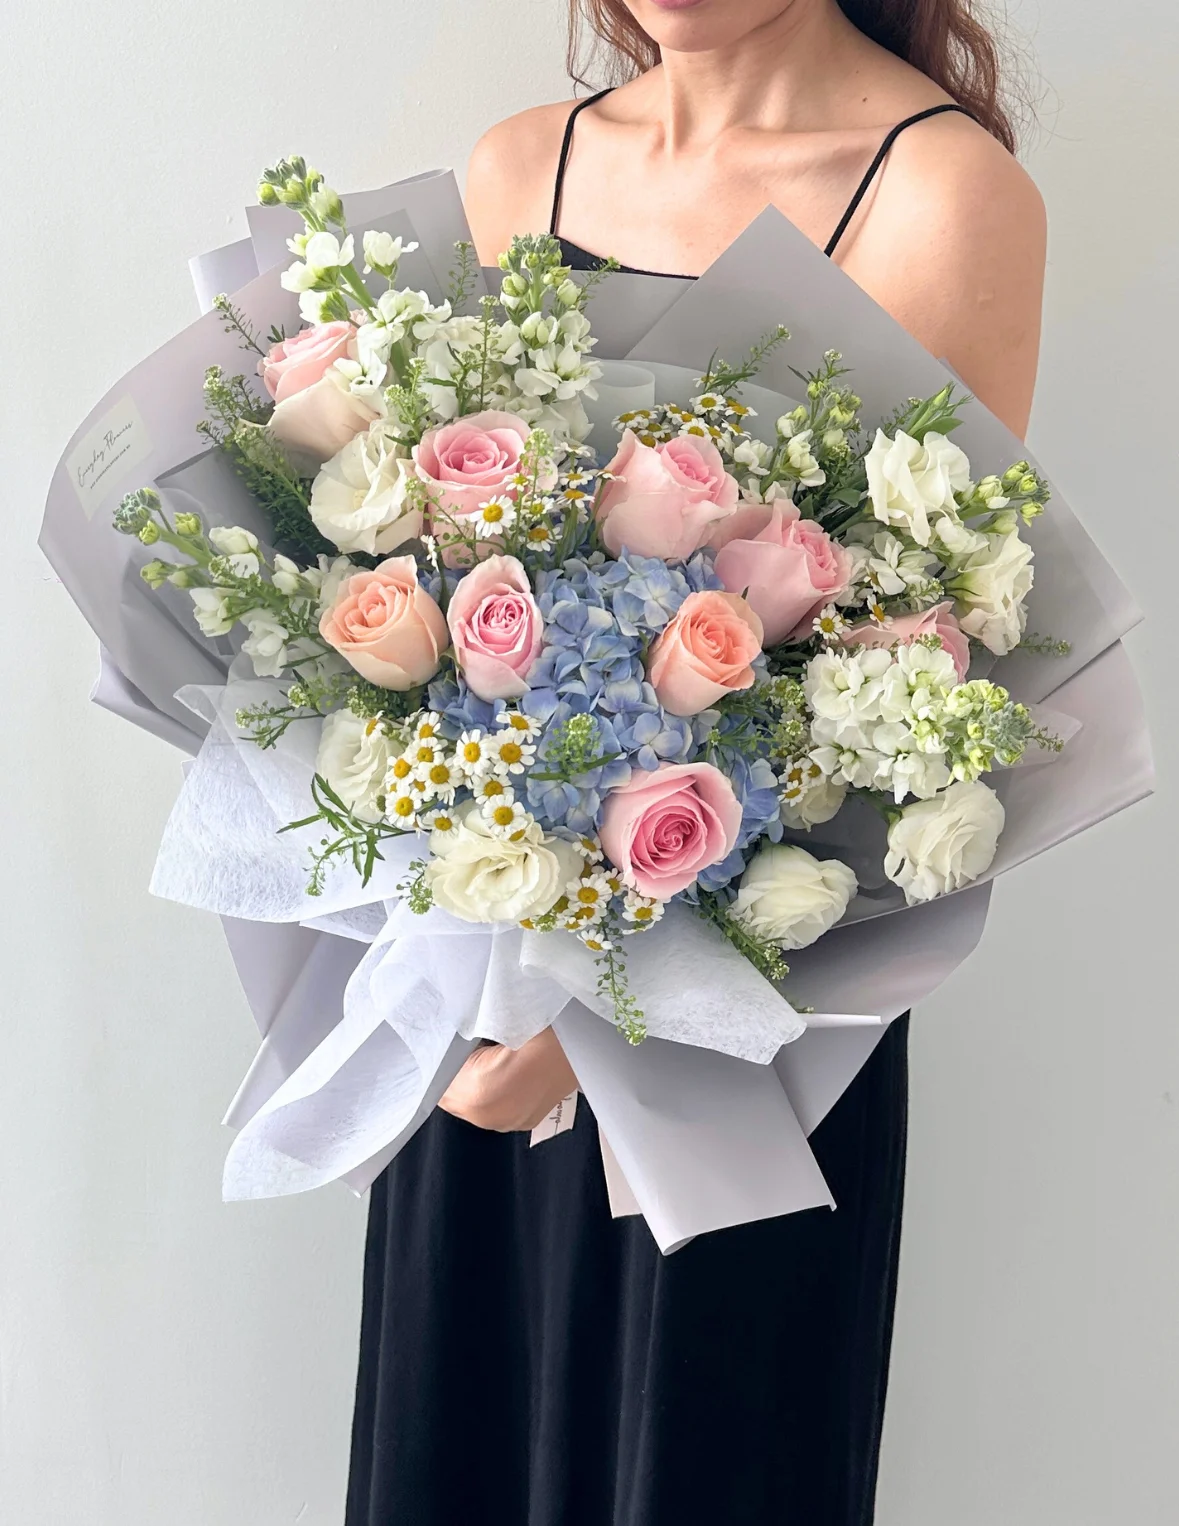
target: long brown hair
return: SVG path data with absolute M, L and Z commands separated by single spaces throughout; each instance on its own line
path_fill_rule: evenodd
M 918 69 L 973 114 L 982 125 L 1010 151 L 1016 147 L 1016 132 L 1000 89 L 999 49 L 992 31 L 975 14 L 974 0 L 837 0 L 844 14 L 863 34 Z M 584 84 L 579 59 L 583 20 L 609 53 L 609 71 L 617 82 L 653 67 L 660 59 L 659 46 L 644 32 L 622 0 L 569 0 L 568 68 L 572 78 Z

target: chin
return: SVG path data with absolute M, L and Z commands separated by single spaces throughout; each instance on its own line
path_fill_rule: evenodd
M 795 0 L 627 0 L 628 7 L 635 19 L 661 48 L 679 52 L 703 51 L 725 47 L 774 20 L 790 9 Z

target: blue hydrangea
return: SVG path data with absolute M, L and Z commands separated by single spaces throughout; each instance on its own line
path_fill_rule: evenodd
M 526 787 L 527 806 L 542 824 L 550 828 L 564 826 L 575 832 L 589 834 L 597 831 L 604 797 L 608 791 L 626 783 L 631 774 L 631 766 L 624 756 L 617 756 L 612 762 L 577 776 L 576 781 L 544 780 L 528 775 Z M 539 743 L 537 771 L 542 773 L 548 751 L 547 740 L 554 729 L 575 714 L 587 712 L 588 707 L 583 701 L 562 699 L 553 690 L 533 690 L 523 703 L 528 713 L 545 727 L 545 731 Z M 610 720 L 601 714 L 595 714 L 597 754 L 605 756 L 624 753 L 625 749 Z
M 496 716 L 504 707 L 504 701 L 486 702 L 469 690 L 464 680 L 455 676 L 452 672 L 431 682 L 427 691 L 429 706 L 443 717 L 443 732 L 453 740 L 465 730 L 477 728 L 486 731 L 496 731 Z
M 726 753 L 722 767 L 742 808 L 742 820 L 735 846 L 726 858 L 704 870 L 698 877 L 701 887 L 708 890 L 720 889 L 741 873 L 744 867 L 747 849 L 763 836 L 773 842 L 779 841 L 784 833 L 780 815 L 780 787 L 770 763 L 764 759 L 749 759 L 737 753 Z
M 689 562 L 678 565 L 624 551 L 617 561 L 606 565 L 599 577 L 601 582 L 610 588 L 614 613 L 621 630 L 628 635 L 656 635 L 662 631 L 690 593 L 723 586 L 713 570 L 710 556 L 698 552 Z
M 664 762 L 690 762 L 695 744 L 691 720 L 671 715 L 659 705 L 651 685 L 644 681 L 623 693 L 617 692 L 611 696 L 621 702 L 616 705 L 615 726 L 620 742 L 640 769 L 651 771 Z

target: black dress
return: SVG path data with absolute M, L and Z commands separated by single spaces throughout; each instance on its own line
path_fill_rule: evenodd
M 872 1517 L 893 1315 L 903 1191 L 907 1095 L 906 1017 L 892 1024 L 853 1083 L 812 1135 L 811 1143 L 837 1204 L 705 1235 L 664 1258 L 642 1219 L 610 1217 L 595 1120 L 581 1097 L 573 1129 L 532 1150 L 528 1135 L 487 1133 L 437 1110 L 372 1186 L 346 1526 L 868 1526 Z M 888 136 L 827 250 L 832 250 L 902 123 Z M 554 202 L 554 228 L 576 107 L 565 134 Z M 568 263 L 586 269 L 596 257 L 565 243 Z

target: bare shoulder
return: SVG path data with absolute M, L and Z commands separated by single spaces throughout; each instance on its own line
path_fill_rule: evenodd
M 468 165 L 465 201 L 476 244 L 483 261 L 491 262 L 516 233 L 545 231 L 548 227 L 561 141 L 574 101 L 536 106 L 501 121 L 486 132 L 473 149 Z
M 949 360 L 973 391 L 1020 435 L 1026 429 L 1037 363 L 1046 247 L 1046 219 L 1043 201 L 1031 177 L 1008 151 L 978 125 L 962 115 L 947 114 L 913 126 L 898 138 L 843 262 L 850 273 L 934 353 Z

